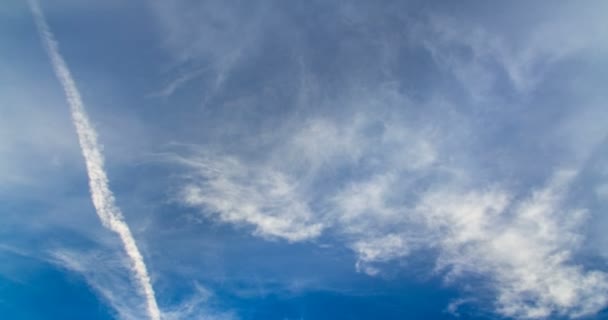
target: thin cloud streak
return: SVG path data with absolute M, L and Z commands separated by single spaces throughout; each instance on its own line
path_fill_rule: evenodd
M 87 116 L 82 99 L 66 63 L 59 52 L 58 44 L 47 23 L 39 4 L 36 0 L 28 0 L 29 6 L 32 12 L 40 36 L 50 60 L 55 73 L 63 88 L 70 108 L 87 169 L 92 200 L 97 213 L 103 225 L 118 234 L 131 263 L 131 270 L 138 285 L 146 300 L 149 317 L 154 320 L 160 319 L 160 313 L 147 269 L 141 254 L 119 208 L 116 206 L 114 197 L 108 185 L 108 179 L 103 164 L 103 156 L 100 150 L 96 133 Z

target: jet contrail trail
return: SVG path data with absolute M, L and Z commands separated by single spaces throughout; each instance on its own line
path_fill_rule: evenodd
M 114 197 L 108 185 L 108 179 L 104 168 L 103 157 L 97 139 L 97 135 L 88 118 L 79 91 L 66 63 L 60 54 L 58 44 L 53 35 L 38 2 L 34 0 L 28 0 L 39 34 L 49 57 L 54 71 L 64 90 L 71 112 L 72 117 L 86 164 L 92 200 L 97 213 L 103 225 L 107 228 L 117 233 L 122 241 L 125 250 L 130 260 L 133 275 L 146 300 L 149 317 L 154 320 L 159 320 L 161 312 L 158 307 L 147 269 L 141 254 L 119 208 L 116 206 Z

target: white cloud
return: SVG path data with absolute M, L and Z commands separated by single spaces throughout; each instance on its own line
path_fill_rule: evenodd
M 124 220 L 122 213 L 116 205 L 113 194 L 109 188 L 107 175 L 104 168 L 104 162 L 100 146 L 97 140 L 97 134 L 89 120 L 79 91 L 68 67 L 60 53 L 58 45 L 46 21 L 41 8 L 36 0 L 31 0 L 29 2 L 40 37 L 51 61 L 52 66 L 58 79 L 62 86 L 71 110 L 72 118 L 76 130 L 87 169 L 92 200 L 97 213 L 103 225 L 114 232 L 120 237 L 125 251 L 130 259 L 131 270 L 139 289 L 146 299 L 148 314 L 151 319 L 160 319 L 160 313 L 145 263 L 128 226 Z
M 192 170 L 182 190 L 182 201 L 221 221 L 252 226 L 256 235 L 293 241 L 313 240 L 325 234 L 339 239 L 358 255 L 357 270 L 372 275 L 382 272 L 381 263 L 405 258 L 422 250 L 437 250 L 436 272 L 447 271 L 446 281 L 457 283 L 471 274 L 488 278 L 489 290 L 495 294 L 496 311 L 505 316 L 519 318 L 541 318 L 553 315 L 580 316 L 597 312 L 608 303 L 608 276 L 602 271 L 587 270 L 572 259 L 584 237 L 580 229 L 585 222 L 586 211 L 567 208 L 564 198 L 575 172 L 558 171 L 546 187 L 522 193 L 499 186 L 475 183 L 475 174 L 451 162 L 439 133 L 427 134 L 428 130 L 413 131 L 393 119 L 362 112 L 349 119 L 314 118 L 304 121 L 267 154 L 255 160 L 214 154 L 194 154 L 174 158 Z
M 563 199 L 573 172 L 558 172 L 553 180 L 544 188 L 533 192 L 531 196 L 520 200 L 509 200 L 509 196 L 499 191 L 489 191 L 473 194 L 444 193 L 432 194 L 424 198 L 418 211 L 425 217 L 430 217 L 428 224 L 430 230 L 438 233 L 440 254 L 438 267 L 450 269 L 452 278 L 464 273 L 482 274 L 488 276 L 494 284 L 497 296 L 496 301 L 497 310 L 504 315 L 517 318 L 542 318 L 557 314 L 564 316 L 580 316 L 595 313 L 608 304 L 608 277 L 604 272 L 587 270 L 573 261 L 572 255 L 580 245 L 582 235 L 578 229 L 584 221 L 585 212 L 580 210 L 570 210 L 563 208 Z
M 576 15 L 561 7 L 554 14 L 524 26 L 519 33 L 465 19 L 429 14 L 430 19 L 422 22 L 413 18 L 399 27 L 408 27 L 405 37 L 413 48 L 426 50 L 439 68 L 438 83 L 453 76 L 474 99 L 453 102 L 452 81 L 448 90 L 430 84 L 430 95 L 414 100 L 405 96 L 404 90 L 416 91 L 398 77 L 417 77 L 392 70 L 402 66 L 396 61 L 400 55 L 411 54 L 394 42 L 405 35 L 369 22 L 369 33 L 378 39 L 349 38 L 343 49 L 360 48 L 355 43 L 383 43 L 382 50 L 361 53 L 378 63 L 373 67 L 399 76 L 377 79 L 366 67 L 349 71 L 350 64 L 339 65 L 340 83 L 316 81 L 314 73 L 303 72 L 295 108 L 296 119 L 290 117 L 276 127 L 259 129 L 247 121 L 221 124 L 250 137 L 231 140 L 229 147 L 212 145 L 201 152 L 174 157 L 191 172 L 180 190 L 180 201 L 222 221 L 250 227 L 257 236 L 305 242 L 324 237 L 340 241 L 357 255 L 357 270 L 373 275 L 382 272 L 382 263 L 404 259 L 426 249 L 438 254 L 435 271 L 446 274 L 446 280 L 456 282 L 471 275 L 487 278 L 488 288 L 479 288 L 491 293 L 497 313 L 516 318 L 573 317 L 594 313 L 606 305 L 608 280 L 603 270 L 592 270 L 575 259 L 585 235 L 586 210 L 571 208 L 566 200 L 571 174 L 548 168 L 555 176 L 544 188 L 540 177 L 518 176 L 531 164 L 516 162 L 550 143 L 588 154 L 602 137 L 601 120 L 592 128 L 581 130 L 580 123 L 599 114 L 594 107 L 582 119 L 557 125 L 532 121 L 499 109 L 514 100 L 531 98 L 559 63 L 605 51 L 605 25 L 593 10 L 587 8 Z M 249 38 L 260 40 L 258 15 L 240 22 L 239 10 L 222 7 L 218 24 L 226 27 L 213 31 L 213 23 L 194 30 L 179 30 L 190 26 L 168 15 L 178 53 L 189 59 L 209 59 L 211 65 L 223 54 L 243 50 L 231 40 Z M 535 141 L 520 150 L 516 144 L 527 139 L 518 126 L 554 134 L 547 138 L 528 137 Z M 547 162 L 579 169 L 582 156 L 574 160 L 555 157 Z M 234 103 L 256 105 L 256 92 Z M 330 59 L 350 58 L 360 62 L 354 54 L 336 55 Z M 299 53 L 302 67 L 311 62 L 305 53 Z M 537 106 L 537 117 L 545 117 L 545 106 Z M 566 109 L 556 120 L 572 119 Z M 411 66 L 425 61 L 413 59 L 402 63 Z M 562 126 L 562 135 L 556 138 L 555 126 Z M 527 102 L 512 108 L 527 111 Z M 488 102 L 501 102 L 487 107 Z
M 256 233 L 262 236 L 279 237 L 292 241 L 297 241 L 317 237 L 323 229 L 323 224 L 313 221 L 313 215 L 306 201 L 302 199 L 297 191 L 297 183 L 284 174 L 265 167 L 245 166 L 235 159 L 231 158 L 202 158 L 194 160 L 190 160 L 185 163 L 195 166 L 197 178 L 192 180 L 182 191 L 182 198 L 189 205 L 206 207 L 208 211 L 218 213 L 220 219 L 226 222 L 254 224 Z

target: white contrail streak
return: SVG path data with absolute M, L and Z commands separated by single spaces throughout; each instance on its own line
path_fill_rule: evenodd
M 50 60 L 55 73 L 63 88 L 69 105 L 83 155 L 86 163 L 92 200 L 97 213 L 103 225 L 107 228 L 117 233 L 122 241 L 125 250 L 130 260 L 133 275 L 147 302 L 147 312 L 152 320 L 160 320 L 160 313 L 145 263 L 141 254 L 119 208 L 116 206 L 114 197 L 108 186 L 108 179 L 104 167 L 104 160 L 97 139 L 97 135 L 88 118 L 79 91 L 66 63 L 60 54 L 58 44 L 54 37 L 39 5 L 36 0 L 28 0 L 38 31 Z

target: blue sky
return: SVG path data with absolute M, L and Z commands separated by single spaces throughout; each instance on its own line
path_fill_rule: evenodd
M 39 1 L 43 16 L 33 14 L 27 1 L 6 0 L 0 11 L 0 319 L 604 319 L 608 314 L 608 235 L 608 105 L 608 30 L 606 2 L 520 1 L 493 3 L 482 1 L 130 1 Z

